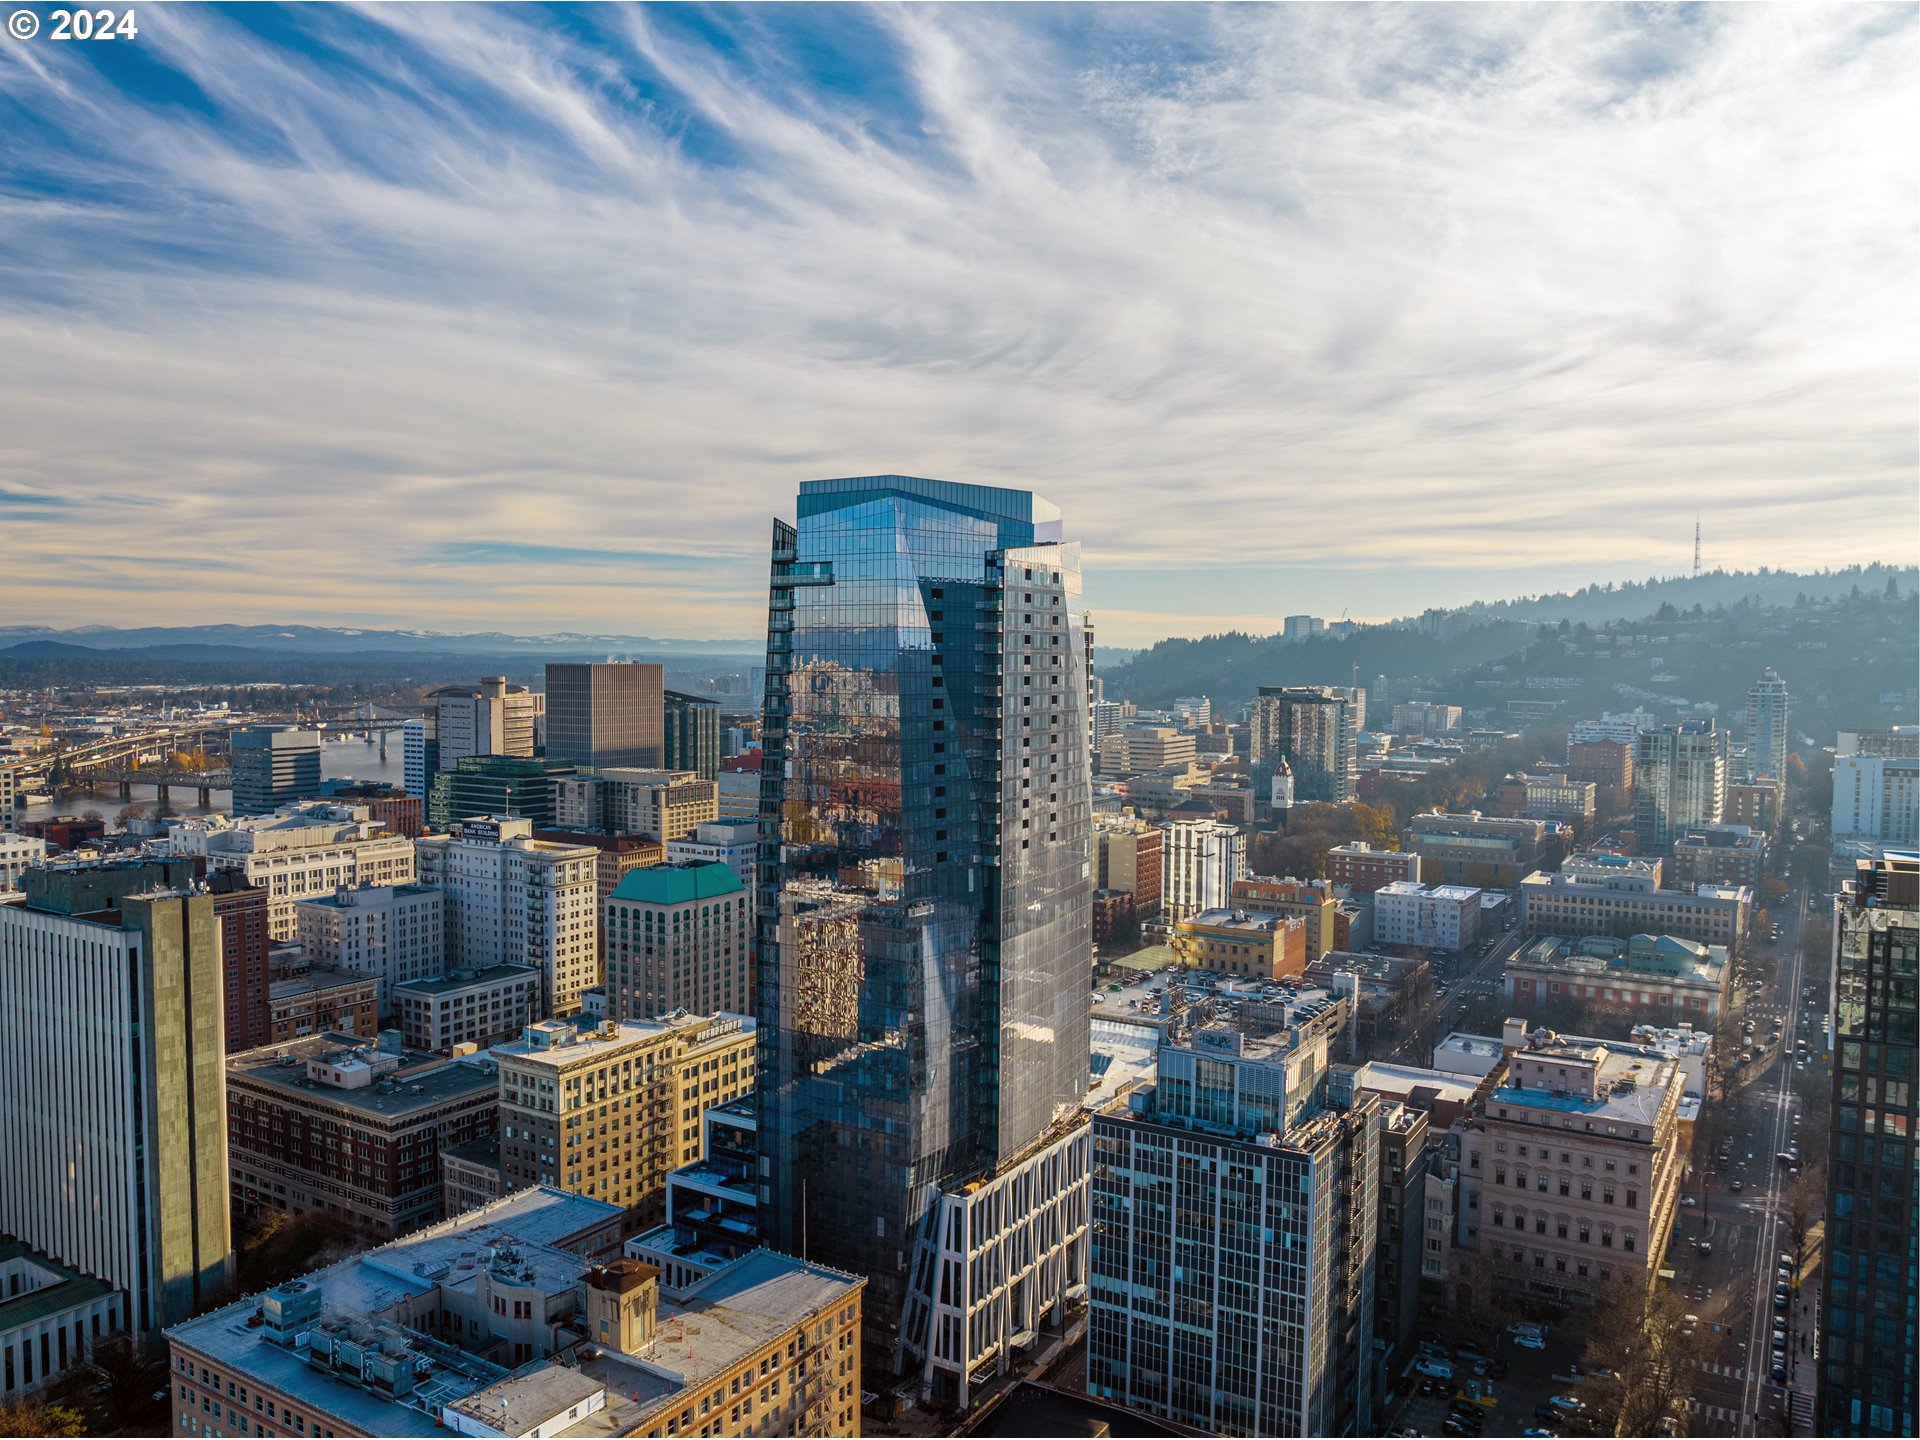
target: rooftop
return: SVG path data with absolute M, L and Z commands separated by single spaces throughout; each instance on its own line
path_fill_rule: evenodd
M 1509 1062 L 1509 1078 L 1528 1064 L 1552 1065 L 1564 1060 L 1570 1069 L 1594 1067 L 1596 1094 L 1535 1086 L 1499 1085 L 1489 1093 L 1488 1106 L 1514 1106 L 1648 1126 L 1655 1122 L 1669 1090 L 1679 1088 L 1679 1069 L 1672 1059 L 1649 1047 L 1580 1037 L 1565 1037 L 1537 1031 Z
M 441 976 L 395 985 L 394 994 L 404 993 L 433 995 L 483 987 L 518 978 L 537 983 L 539 972 L 532 966 L 502 964 L 479 970 L 455 970 Z
M 745 887 L 729 866 L 719 862 L 696 862 L 685 864 L 672 864 L 634 869 L 624 875 L 609 897 L 614 900 L 657 905 L 675 905 L 742 892 Z
M 0 1262 L 23 1261 L 39 1272 L 40 1286 L 0 1300 L 0 1333 L 43 1320 L 71 1307 L 82 1305 L 113 1293 L 112 1286 L 59 1263 L 16 1241 L 0 1241 Z
M 451 1060 L 414 1051 L 385 1057 L 398 1062 L 390 1068 L 380 1067 L 383 1056 L 365 1037 L 328 1033 L 230 1055 L 226 1061 L 229 1086 L 237 1082 L 266 1086 L 298 1099 L 323 1101 L 375 1116 L 399 1118 L 458 1099 L 496 1091 L 497 1070 L 485 1057 Z M 327 1083 L 309 1076 L 309 1062 L 353 1068 L 372 1065 L 380 1070 L 355 1088 Z
M 296 973 L 272 979 L 269 984 L 269 1000 L 289 999 L 302 994 L 360 986 L 377 987 L 377 977 L 329 967 L 311 965 Z

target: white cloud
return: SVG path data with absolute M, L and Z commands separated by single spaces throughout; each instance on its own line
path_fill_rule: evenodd
M 0 610 L 23 619 L 280 619 L 755 635 L 765 527 L 802 477 L 892 470 L 1043 489 L 1087 542 L 1090 596 L 1101 605 L 1101 566 L 1320 565 L 1381 575 L 1373 594 L 1269 591 L 1220 612 L 1417 608 L 1427 587 L 1561 559 L 1580 576 L 1677 568 L 1698 507 L 1722 564 L 1816 564 L 1910 555 L 1915 516 L 1915 206 L 1902 142 L 1916 124 L 1912 7 L 1320 7 L 976 8 L 807 13 L 801 28 L 860 49 L 887 86 L 853 95 L 803 83 L 809 58 L 775 12 L 733 11 L 731 47 L 697 44 L 675 13 L 596 11 L 598 42 L 521 11 L 441 6 L 295 15 L 308 46 L 268 46 L 228 14 L 173 6 L 141 18 L 148 56 L 192 78 L 218 115 L 113 89 L 79 51 L 0 46 L 0 87 L 33 123 L 34 152 L 1 163 L 0 489 L 80 497 L 15 525 Z M 522 574 L 423 559 L 458 541 L 689 552 L 714 557 L 699 575 Z M 1197 620 L 1182 596 L 1130 587 L 1102 638 L 1129 643 Z

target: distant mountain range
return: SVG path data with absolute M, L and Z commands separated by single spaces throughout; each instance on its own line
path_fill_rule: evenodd
M 568 632 L 529 636 L 492 632 L 460 634 L 423 630 L 394 630 L 298 625 L 223 625 L 122 628 L 85 626 L 62 630 L 47 626 L 0 626 L 0 653 L 18 658 L 83 658 L 91 653 L 139 651 L 147 659 L 206 660 L 245 660 L 263 655 L 341 658 L 466 655 L 515 656 L 543 659 L 581 658 L 745 656 L 764 653 L 764 640 L 683 640 L 641 636 Z

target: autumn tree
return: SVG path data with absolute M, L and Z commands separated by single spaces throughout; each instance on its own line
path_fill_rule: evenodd
M 80 1411 L 66 1404 L 49 1402 L 41 1397 L 25 1396 L 14 1400 L 0 1401 L 0 1437 L 66 1437 L 84 1435 L 87 1430 L 86 1418 Z

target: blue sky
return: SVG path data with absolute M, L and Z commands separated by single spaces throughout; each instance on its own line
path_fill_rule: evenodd
M 761 632 L 767 526 L 805 477 L 894 471 L 1034 487 L 1058 502 L 1081 540 L 1101 639 L 1120 645 L 1312 613 L 1369 615 L 1685 569 L 1699 509 L 1709 564 L 1797 566 L 1911 557 L 1916 530 L 1916 215 L 1908 152 L 1896 137 L 1917 132 L 1915 6 L 676 7 L 216 6 L 143 6 L 134 41 L 0 43 L 0 615 L 9 623 L 280 621 L 751 637 Z

